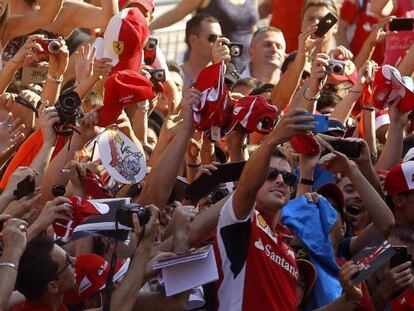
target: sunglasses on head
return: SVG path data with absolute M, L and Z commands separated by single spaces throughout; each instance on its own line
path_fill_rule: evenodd
M 271 168 L 268 174 L 267 179 L 268 181 L 272 181 L 276 180 L 280 173 L 282 176 L 283 180 L 285 184 L 291 187 L 294 186 L 297 180 L 297 178 L 295 174 L 288 172 L 284 171 L 280 171 L 274 168 Z
M 217 39 L 222 37 L 222 35 L 219 35 L 211 34 L 207 37 L 207 41 L 211 43 L 214 43 Z

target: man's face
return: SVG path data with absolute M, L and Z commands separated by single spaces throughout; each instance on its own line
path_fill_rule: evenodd
M 175 84 L 179 92 L 182 93 L 183 87 L 183 80 L 180 75 L 176 72 L 174 71 L 170 71 L 170 73 Z
M 414 223 L 414 191 L 409 191 L 409 192 L 397 195 L 398 199 L 394 200 L 394 204 L 395 208 L 401 210 L 401 213 L 407 223 L 412 224 Z
M 194 53 L 206 60 L 211 60 L 212 56 L 212 48 L 214 43 L 217 38 L 222 36 L 221 28 L 218 23 L 214 23 L 203 21 L 200 26 L 200 30 L 198 34 L 190 35 L 189 41 L 191 48 L 191 53 Z
M 285 56 L 286 43 L 282 33 L 273 31 L 264 31 L 257 34 L 252 43 L 252 45 L 249 50 L 249 56 L 254 67 L 256 64 L 260 64 L 273 66 L 276 68 L 280 68 L 284 60 Z
M 266 180 L 259 190 L 256 197 L 257 209 L 262 212 L 269 215 L 273 215 L 283 207 L 289 201 L 291 192 L 291 187 L 285 183 L 281 174 L 280 173 L 274 181 Z M 291 169 L 287 161 L 283 159 L 272 156 L 269 169 L 274 168 L 282 172 L 291 172 Z
M 345 177 L 337 183 L 337 184 L 342 191 L 344 195 L 344 201 L 345 213 L 352 226 L 352 227 L 362 229 L 369 223 L 369 215 L 367 209 L 363 205 L 359 194 L 354 187 L 351 181 L 346 177 Z
M 56 245 L 55 245 L 51 255 L 53 260 L 58 263 L 58 274 L 56 281 L 58 285 L 59 291 L 60 293 L 64 293 L 76 286 L 76 278 L 74 266 L 75 258 L 70 257 L 64 249 Z
M 321 6 L 311 6 L 305 11 L 304 16 L 302 22 L 302 26 L 301 30 L 302 32 L 309 26 L 316 23 L 317 24 L 326 14 L 330 12 L 327 7 Z M 326 39 L 324 41 L 326 42 L 332 39 L 334 34 L 337 32 L 337 25 L 336 25 L 330 29 L 326 35 Z

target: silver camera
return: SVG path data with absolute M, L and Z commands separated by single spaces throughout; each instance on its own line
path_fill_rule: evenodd
M 345 68 L 346 64 L 344 61 L 340 61 L 335 59 L 329 59 L 328 62 L 329 65 L 328 66 L 326 69 L 326 73 L 328 74 L 343 75 L 345 74 Z

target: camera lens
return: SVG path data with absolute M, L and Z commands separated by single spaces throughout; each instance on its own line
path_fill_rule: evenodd
M 231 49 L 231 55 L 235 57 L 240 56 L 240 48 L 237 46 L 232 46 Z
M 335 74 L 341 74 L 343 71 L 343 66 L 339 64 L 334 64 L 332 67 L 332 72 Z
M 59 52 L 61 48 L 61 47 L 58 41 L 53 41 L 49 43 L 48 48 L 49 52 L 55 54 Z

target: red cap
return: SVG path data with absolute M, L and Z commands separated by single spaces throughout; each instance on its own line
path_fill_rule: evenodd
M 398 106 L 398 108 L 402 113 L 408 112 L 414 109 L 414 103 L 413 80 L 409 77 L 402 77 L 397 69 L 393 68 L 396 69 L 392 73 L 392 82 L 396 89 L 395 91 L 393 90 L 392 94 L 395 93 L 395 97 L 402 97 L 401 101 Z
M 229 99 L 227 87 L 224 82 L 224 61 L 207 67 L 200 73 L 194 85 L 194 87 L 202 92 L 201 100 L 200 103 L 192 106 L 193 114 L 193 122 L 196 130 L 202 131 L 208 129 L 213 126 L 217 126 L 221 128 L 227 128 L 227 119 L 228 112 L 231 106 L 231 100 Z
M 311 134 L 300 134 L 294 136 L 290 139 L 290 143 L 293 149 L 297 152 L 301 154 L 315 154 L 315 153 L 319 152 L 319 145 L 317 141 L 313 135 Z
M 122 10 L 128 7 L 129 5 L 134 4 L 139 4 L 143 6 L 147 11 L 152 12 L 153 12 L 155 7 L 154 5 L 154 1 L 152 0 L 119 0 L 119 9 Z
M 386 176 L 384 184 L 384 188 L 387 195 L 393 195 L 409 191 L 414 189 L 414 161 L 408 161 L 396 165 L 390 170 Z
M 237 101 L 233 108 L 233 112 L 231 118 L 231 123 L 229 127 L 228 133 L 232 131 L 237 124 L 240 124 L 247 133 L 257 132 L 263 134 L 267 134 L 275 127 L 277 113 L 277 109 L 272 105 L 262 96 L 247 96 Z
M 128 69 L 138 71 L 141 66 L 143 49 L 149 37 L 149 28 L 146 20 L 138 8 L 130 8 L 121 11 L 112 18 L 108 24 L 104 36 L 105 43 L 103 57 L 111 58 L 113 67 L 112 72 Z
M 54 231 L 57 236 L 62 238 L 62 240 L 66 242 L 69 241 L 76 226 L 82 223 L 85 219 L 87 217 L 95 215 L 100 215 L 108 213 L 109 209 L 108 205 L 100 203 L 94 202 L 89 201 L 89 200 L 74 196 L 69 196 L 71 203 L 73 212 L 71 220 L 66 220 L 60 219 L 55 221 L 53 224 Z
M 325 197 L 329 197 L 335 200 L 338 205 L 338 207 L 342 212 L 344 209 L 344 196 L 342 190 L 334 183 L 327 183 L 319 188 L 316 193 L 318 193 Z
M 75 270 L 78 295 L 82 300 L 92 296 L 105 288 L 105 284 L 110 270 L 110 263 L 103 258 L 95 254 L 83 254 L 78 256 L 75 263 Z M 118 260 L 115 265 L 113 281 L 116 282 L 127 272 L 129 266 L 130 260 L 129 258 L 122 260 Z
M 136 71 L 130 70 L 123 70 L 125 71 L 120 71 L 113 74 L 108 78 L 105 84 L 104 105 L 98 112 L 99 116 L 99 126 L 104 127 L 114 123 L 121 113 L 124 107 L 133 104 L 146 100 L 152 100 L 155 96 L 152 89 L 151 82 L 145 77 Z
M 354 63 L 350 60 L 346 60 L 345 62 L 344 60 L 345 66 L 344 71 L 344 75 L 340 75 L 332 74 L 331 76 L 334 80 L 339 81 L 349 81 L 353 84 L 355 85 L 358 79 L 358 74 L 357 69 Z
M 392 83 L 391 79 L 392 73 L 391 68 L 389 68 L 393 66 L 388 65 L 384 65 L 376 70 L 375 72 L 373 84 L 373 88 L 372 92 L 373 94 L 372 98 L 374 107 L 378 109 L 382 109 L 387 102 L 392 89 Z
M 81 182 L 87 196 L 89 196 L 95 199 L 110 198 L 114 197 L 113 196 L 110 191 L 106 189 L 106 183 L 101 179 L 99 175 L 89 172 L 88 171 L 85 175 L 81 177 Z

